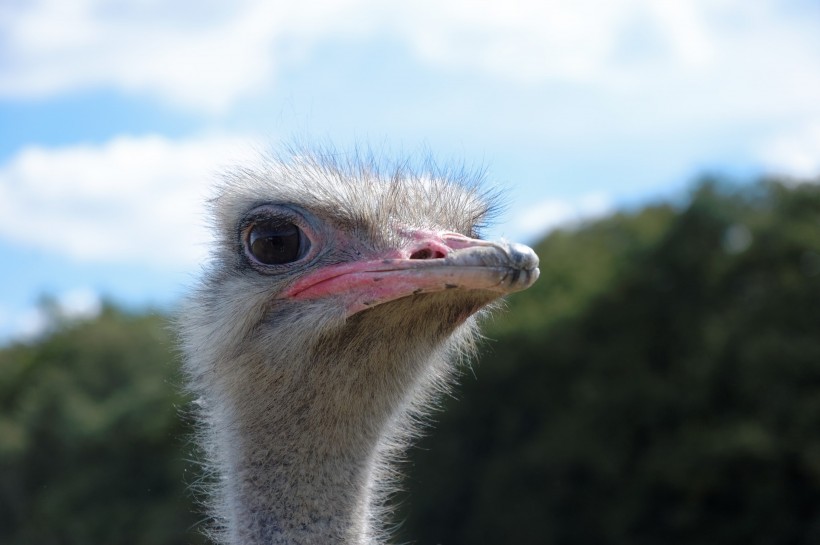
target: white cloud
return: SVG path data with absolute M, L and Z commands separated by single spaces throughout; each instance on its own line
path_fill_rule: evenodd
M 90 288 L 86 287 L 81 287 L 66 292 L 60 295 L 57 299 L 58 308 L 62 317 L 73 320 L 78 319 L 90 319 L 99 315 L 102 309 L 102 302 L 98 293 Z
M 8 337 L 12 339 L 25 341 L 35 339 L 41 335 L 48 329 L 50 322 L 47 314 L 42 308 L 32 307 L 24 311 L 7 325 L 11 327 L 2 328 L 8 332 Z
M 9 4 L 0 11 L 0 45 L 5 51 L 0 79 L 0 96 L 9 97 L 47 96 L 75 90 L 97 87 L 112 87 L 129 92 L 153 94 L 178 106 L 218 112 L 227 108 L 240 97 L 271 82 L 282 61 L 309 46 L 321 35 L 343 32 L 349 25 L 336 15 L 349 3 L 343 0 L 324 3 L 320 6 L 289 2 L 243 1 L 221 4 L 210 2 L 155 2 L 135 0 L 113 4 L 100 0 L 37 0 Z
M 672 102 L 684 117 L 699 108 L 705 116 L 758 115 L 795 110 L 815 103 L 820 89 L 820 35 L 812 16 L 772 0 L 671 0 L 659 3 L 648 0 L 520 0 L 500 3 L 464 0 L 387 3 L 370 0 L 280 1 L 246 0 L 220 5 L 210 2 L 155 2 L 134 0 L 113 6 L 102 0 L 35 0 L 8 4 L 0 12 L 0 50 L 4 51 L 0 76 L 0 95 L 8 98 L 52 95 L 72 90 L 105 87 L 154 95 L 180 106 L 216 112 L 229 108 L 241 97 L 273 85 L 278 71 L 287 63 L 301 61 L 319 45 L 351 39 L 363 44 L 389 40 L 402 44 L 421 61 L 448 71 L 478 72 L 523 83 L 571 82 L 647 99 L 646 108 L 667 112 Z
M 572 227 L 584 221 L 601 217 L 611 212 L 614 208 L 613 202 L 608 195 L 598 192 L 585 194 L 576 199 L 569 200 L 553 199 L 547 199 L 527 207 L 513 219 L 510 228 L 513 238 L 528 241 L 535 240 L 549 231 L 558 227 Z
M 142 138 L 120 137 L 99 146 L 81 145 L 55 149 L 25 148 L 0 168 L 0 236 L 14 243 L 77 259 L 101 262 L 137 263 L 161 266 L 189 266 L 203 258 L 208 237 L 204 221 L 203 205 L 213 181 L 215 170 L 251 156 L 254 152 L 249 144 L 240 138 L 208 137 L 176 142 L 156 136 Z
M 54 326 L 55 322 L 63 320 L 72 321 L 93 319 L 99 315 L 102 309 L 102 302 L 99 295 L 93 290 L 87 287 L 79 287 L 62 293 L 55 297 L 47 307 L 45 304 L 30 306 L 16 312 L 0 306 L 0 346 L 10 340 L 16 340 L 25 342 L 35 340 Z
M 762 148 L 761 154 L 764 165 L 773 174 L 790 176 L 803 179 L 820 177 L 820 120 L 803 124 L 797 128 L 776 136 Z

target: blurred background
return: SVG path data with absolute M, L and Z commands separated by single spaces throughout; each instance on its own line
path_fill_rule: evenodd
M 762 0 L 467 2 L 199 2 L 11 0 L 0 5 L 0 543 L 202 543 L 196 530 L 203 518 L 190 491 L 199 474 L 179 391 L 178 358 L 167 318 L 198 272 L 209 242 L 203 208 L 218 169 L 295 139 L 434 156 L 487 171 L 490 182 L 505 189 L 507 206 L 488 235 L 532 243 L 542 259 L 542 277 L 533 289 L 510 298 L 508 311 L 489 322 L 483 353 L 420 446 L 411 450 L 397 516 L 397 542 L 457 544 L 820 543 L 820 5 L 812 0 Z

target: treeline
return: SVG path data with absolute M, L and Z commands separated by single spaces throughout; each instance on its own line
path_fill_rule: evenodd
M 194 452 L 189 443 L 190 431 L 181 417 L 184 408 L 175 350 L 165 317 L 154 315 L 130 315 L 108 305 L 97 320 L 64 324 L 37 344 L 13 346 L 0 351 L 0 543 L 5 545 L 94 544 L 165 545 L 203 543 L 194 528 L 200 518 L 186 485 L 196 481 L 197 464 L 188 461 Z
M 820 544 L 820 184 L 765 181 L 739 186 L 703 179 L 685 204 L 663 204 L 613 216 L 572 230 L 553 232 L 537 246 L 543 276 L 533 288 L 509 299 L 507 311 L 488 322 L 483 357 L 464 374 L 455 398 L 447 399 L 428 436 L 409 453 L 396 542 L 432 544 Z M 199 477 L 179 386 L 177 354 L 164 316 L 133 315 L 109 306 L 96 321 L 65 324 L 36 344 L 18 344 L 0 351 L 0 544 L 130 543 L 152 545 L 201 543 L 195 527 L 201 516 L 189 490 Z
M 572 232 L 554 232 L 537 246 L 543 276 L 534 287 L 509 301 L 510 312 L 490 324 L 485 354 L 475 373 L 466 372 L 458 399 L 447 402 L 431 435 L 413 452 L 405 537 L 426 544 L 734 544 L 820 544 L 820 186 L 785 186 L 771 181 L 738 188 L 704 180 L 684 208 L 652 206 L 633 214 L 620 214 Z

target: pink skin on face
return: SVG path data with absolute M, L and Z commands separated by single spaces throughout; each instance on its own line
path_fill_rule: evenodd
M 501 295 L 528 287 L 538 276 L 537 259 L 530 249 L 523 246 L 489 242 L 449 232 L 414 231 L 402 233 L 411 240 L 406 247 L 386 252 L 381 258 L 328 266 L 302 278 L 283 293 L 281 297 L 293 300 L 305 300 L 329 297 L 342 298 L 350 315 L 383 303 L 412 295 L 454 289 L 494 291 Z

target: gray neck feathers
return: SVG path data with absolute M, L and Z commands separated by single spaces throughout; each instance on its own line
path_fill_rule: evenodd
M 216 541 L 233 545 L 290 544 L 380 544 L 385 538 L 379 523 L 385 515 L 384 502 L 394 476 L 389 466 L 402 451 L 420 413 L 449 382 L 453 360 L 471 344 L 475 328 L 473 318 L 460 326 L 446 316 L 460 308 L 449 294 L 399 300 L 344 319 L 329 314 L 320 304 L 294 309 L 250 309 L 246 315 L 209 319 L 219 301 L 203 289 L 198 303 L 189 303 L 182 329 L 191 389 L 200 401 L 203 443 L 213 474 L 212 506 Z

